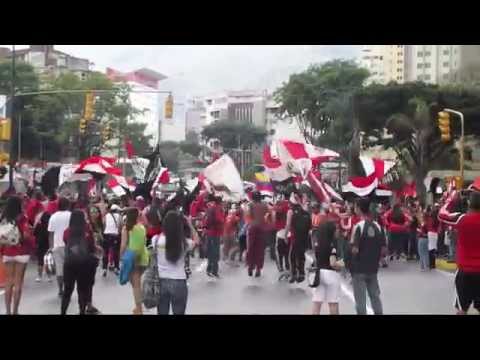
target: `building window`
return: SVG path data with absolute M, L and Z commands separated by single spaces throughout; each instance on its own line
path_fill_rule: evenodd
M 213 118 L 215 119 L 219 119 L 220 117 L 220 111 L 214 111 L 210 113 Z
M 445 55 L 449 55 L 449 50 L 444 50 L 443 53 Z
M 417 66 L 418 69 L 424 68 L 423 67 L 424 64 L 422 63 L 418 63 Z
M 418 81 L 422 81 L 423 80 L 423 76 L 422 75 L 418 75 L 417 78 Z
M 403 60 L 399 60 L 398 59 L 397 64 L 402 64 L 403 62 Z
M 430 74 L 426 74 L 424 77 L 424 79 L 428 81 L 428 80 L 432 79 L 431 78 Z
M 403 72 L 403 69 L 399 68 L 398 67 L 397 72 Z
M 431 52 L 427 51 L 426 50 L 425 55 L 426 57 L 431 55 Z
M 383 56 L 380 56 L 379 59 L 382 60 L 383 60 Z
M 431 63 L 425 63 L 424 67 L 426 68 L 430 68 L 431 67 Z
M 397 55 L 401 57 L 402 55 L 403 57 L 403 53 L 399 52 Z
M 448 80 L 449 78 L 449 74 L 443 74 L 443 80 Z
M 419 57 L 423 57 L 423 52 L 418 52 L 417 55 Z
M 207 99 L 206 101 L 208 106 L 209 104 L 209 106 L 212 105 L 212 100 L 211 99 Z
M 443 67 L 449 67 L 450 62 L 449 64 L 449 62 L 444 62 L 443 65 Z

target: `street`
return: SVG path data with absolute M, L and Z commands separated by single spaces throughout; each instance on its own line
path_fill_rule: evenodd
M 285 282 L 277 282 L 278 274 L 274 263 L 267 259 L 261 279 L 249 278 L 244 267 L 232 267 L 221 263 L 221 280 L 212 280 L 205 275 L 205 262 L 196 258 L 191 261 L 193 274 L 189 281 L 189 289 L 187 314 L 305 314 L 309 314 L 311 309 L 311 290 L 306 283 L 291 285 Z M 380 270 L 379 278 L 385 315 L 428 314 L 454 314 L 453 303 L 454 291 L 453 274 L 438 270 L 427 272 L 420 272 L 417 263 L 391 263 L 389 268 Z M 60 300 L 57 296 L 57 287 L 56 282 L 49 283 L 45 281 L 41 283 L 34 282 L 36 267 L 32 262 L 27 270 L 20 309 L 20 314 L 60 314 Z M 131 314 L 133 307 L 133 297 L 130 285 L 120 286 L 115 276 L 111 273 L 104 279 L 98 270 L 93 294 L 94 305 L 104 314 L 127 315 Z M 352 287 L 343 279 L 340 306 L 340 314 L 355 314 Z M 74 292 L 68 314 L 78 314 L 78 307 L 76 292 Z M 2 289 L 0 295 L 1 300 L 0 313 L 5 313 Z M 149 310 L 144 314 L 156 314 L 156 310 Z M 328 309 L 325 305 L 322 309 L 322 314 L 326 314 Z

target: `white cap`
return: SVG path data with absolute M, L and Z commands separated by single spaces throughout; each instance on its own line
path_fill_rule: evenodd
M 113 204 L 112 206 L 111 204 L 110 210 L 113 211 L 117 211 L 121 210 L 119 206 L 115 204 Z

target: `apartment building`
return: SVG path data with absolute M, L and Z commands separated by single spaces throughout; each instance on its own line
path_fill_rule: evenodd
M 370 72 L 370 76 L 367 81 L 367 84 L 373 83 L 384 84 L 394 81 L 398 83 L 403 83 L 405 80 L 405 45 L 365 45 L 362 50 L 360 65 L 365 68 Z

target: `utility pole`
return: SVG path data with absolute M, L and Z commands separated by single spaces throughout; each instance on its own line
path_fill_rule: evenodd
M 15 50 L 15 45 L 12 45 L 12 52 L 11 75 L 11 89 L 10 108 L 10 112 L 11 130 L 15 129 L 14 124 L 14 120 L 15 92 L 16 91 L 15 84 L 16 77 L 15 68 L 16 67 L 15 60 L 16 55 Z M 9 187 L 6 193 L 13 193 L 15 192 L 13 180 L 14 180 L 13 174 L 14 168 L 14 161 L 13 154 L 15 149 L 14 148 L 13 135 L 10 139 L 9 162 Z

